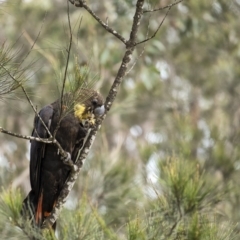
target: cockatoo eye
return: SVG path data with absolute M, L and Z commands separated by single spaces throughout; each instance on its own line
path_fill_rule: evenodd
M 93 106 L 97 106 L 98 102 L 97 99 L 93 99 L 92 102 Z

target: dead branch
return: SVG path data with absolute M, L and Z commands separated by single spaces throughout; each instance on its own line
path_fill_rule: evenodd
M 125 44 L 127 43 L 127 40 L 121 35 L 116 31 L 110 27 L 109 26 L 107 22 L 107 24 L 102 21 L 91 9 L 86 3 L 84 0 L 69 0 L 74 6 L 84 8 L 99 24 L 107 31 L 112 34 L 121 41 Z
M 78 177 L 81 168 L 85 160 L 95 138 L 97 133 L 101 126 L 102 122 L 106 116 L 107 113 L 110 109 L 116 97 L 118 90 L 119 86 L 121 83 L 126 73 L 133 52 L 135 48 L 135 43 L 137 39 L 137 35 L 143 13 L 143 8 L 144 0 L 138 0 L 136 4 L 136 8 L 129 40 L 126 43 L 126 50 L 116 77 L 112 85 L 108 95 L 106 99 L 105 104 L 106 111 L 103 117 L 98 120 L 94 129 L 90 133 L 82 149 L 79 157 L 76 162 L 77 168 L 74 172 L 74 169 L 70 174 L 68 181 L 66 182 L 54 208 L 49 217 L 46 218 L 44 222 L 42 227 L 45 228 L 52 226 L 57 219 L 60 213 L 64 203 L 65 203 L 68 196 Z

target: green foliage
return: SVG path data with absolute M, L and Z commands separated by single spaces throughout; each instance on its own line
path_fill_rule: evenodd
M 1 231 L 3 233 L 1 236 L 2 239 L 31 239 L 33 236 L 37 239 L 41 239 L 52 240 L 56 239 L 53 232 L 48 230 L 41 232 L 39 230 L 32 227 L 30 222 L 28 219 L 24 219 L 21 215 L 22 201 L 23 201 L 22 196 L 19 189 L 13 189 L 11 188 L 5 191 L 4 188 L 0 194 L 0 213 Z
M 1 193 L 0 204 L 0 214 L 14 224 L 17 224 L 17 221 L 15 221 L 19 218 L 22 202 L 22 197 L 19 189 L 14 190 L 10 188 L 11 189 L 7 190 L 2 189 Z
M 98 219 L 93 212 L 89 208 L 88 200 L 86 195 L 84 195 L 80 201 L 77 207 L 74 211 L 65 210 L 62 215 L 60 219 L 59 228 L 58 226 L 59 231 L 59 235 L 61 239 L 104 239 L 103 237 L 104 235 L 100 225 Z
M 161 186 L 165 186 L 169 194 L 173 194 L 174 199 L 176 199 L 176 204 L 180 210 L 185 213 L 194 212 L 200 209 L 211 207 L 216 204 L 221 200 L 221 195 L 224 193 L 220 187 L 215 183 L 211 181 L 207 181 L 208 177 L 204 174 L 203 169 L 200 169 L 200 166 L 194 162 L 190 161 L 185 161 L 177 159 L 171 159 L 163 163 L 161 163 L 162 167 L 161 166 L 162 171 L 161 171 L 164 182 Z
M 79 89 L 82 88 L 94 89 L 95 84 L 98 80 L 98 76 L 93 74 L 88 63 L 81 65 L 80 62 L 77 57 L 75 57 L 74 64 L 70 63 L 69 68 L 69 69 L 66 80 L 66 85 L 64 90 L 65 94 L 67 92 L 71 92 L 75 95 Z M 58 81 L 55 82 L 58 84 L 59 92 L 60 93 L 62 88 L 63 78 L 64 80 L 63 74 L 61 74 Z
M 158 179 L 161 184 L 161 188 L 152 186 L 155 195 L 141 203 L 145 203 L 129 215 L 125 223 L 111 222 L 107 224 L 108 216 L 102 214 L 100 206 L 94 206 L 85 192 L 74 210 L 65 209 L 61 215 L 58 224 L 57 235 L 62 239 L 127 239 L 131 240 L 144 239 L 188 239 L 205 240 L 226 239 L 224 240 L 236 239 L 240 236 L 234 232 L 235 226 L 225 220 L 218 214 L 217 210 L 219 202 L 225 200 L 225 196 L 222 195 L 217 187 L 201 171 L 200 167 L 188 160 L 173 158 L 165 161 L 159 159 L 159 164 L 161 172 L 161 178 Z M 19 190 L 11 190 L 1 192 L 0 213 L 5 219 L 1 218 L 9 228 L 14 236 L 34 236 L 38 239 L 47 239 L 51 240 L 55 238 L 51 231 L 45 230 L 41 233 L 31 227 L 29 222 L 24 222 L 19 213 L 21 208 L 22 197 Z M 112 194 L 121 198 L 121 193 L 112 191 Z M 105 208 L 111 208 L 111 202 L 105 202 Z M 118 216 L 124 211 L 118 211 Z M 119 183 L 119 189 L 123 185 Z M 116 207 L 122 203 L 116 203 Z M 17 225 L 22 231 L 16 228 Z M 130 179 L 131 175 L 126 178 Z M 117 201 L 115 197 L 113 201 Z M 113 215 L 113 212 L 108 213 Z
M 165 186 L 159 190 L 155 189 L 156 199 L 147 201 L 152 204 L 148 210 L 149 212 L 139 210 L 140 213 L 146 212 L 146 214 L 136 215 L 136 219 L 129 220 L 128 229 L 128 239 L 197 239 L 201 240 L 210 239 L 236 239 L 240 236 L 234 232 L 235 226 L 229 222 L 221 219 L 221 215 L 218 214 L 216 210 L 220 200 L 224 202 L 225 196 L 218 196 L 218 190 L 204 174 L 200 174 L 200 168 L 189 161 L 174 158 L 166 161 L 160 161 L 161 169 L 161 187 Z
M 146 236 L 144 226 L 143 226 L 141 221 L 138 217 L 137 219 L 131 221 L 127 224 L 128 228 L 128 239 L 131 240 L 139 240 L 137 239 L 141 240 L 146 239 L 145 236 Z
M 18 53 L 18 52 L 14 50 L 5 43 L 4 42 L 0 48 L 0 80 L 1 78 L 0 85 L 0 99 L 2 100 L 6 98 L 13 97 L 13 92 L 16 92 L 16 88 L 17 89 L 23 84 L 25 79 L 22 76 L 25 70 L 17 61 L 16 57 Z

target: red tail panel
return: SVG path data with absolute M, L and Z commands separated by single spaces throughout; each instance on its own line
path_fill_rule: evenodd
M 43 220 L 42 213 L 42 207 L 43 197 L 43 193 L 41 192 L 38 202 L 38 205 L 37 206 L 35 218 L 36 224 L 41 224 Z

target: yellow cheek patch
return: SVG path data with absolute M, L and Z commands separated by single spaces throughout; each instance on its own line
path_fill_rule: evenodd
M 77 117 L 82 123 L 83 121 L 83 125 L 87 120 L 91 125 L 95 124 L 95 118 L 94 114 L 93 114 L 90 112 L 85 112 L 86 110 L 86 106 L 83 104 L 76 104 L 74 107 L 74 113 L 75 117 Z
M 75 117 L 78 117 L 81 121 L 83 119 L 83 115 L 86 108 L 84 104 L 76 104 L 74 107 L 74 113 Z

